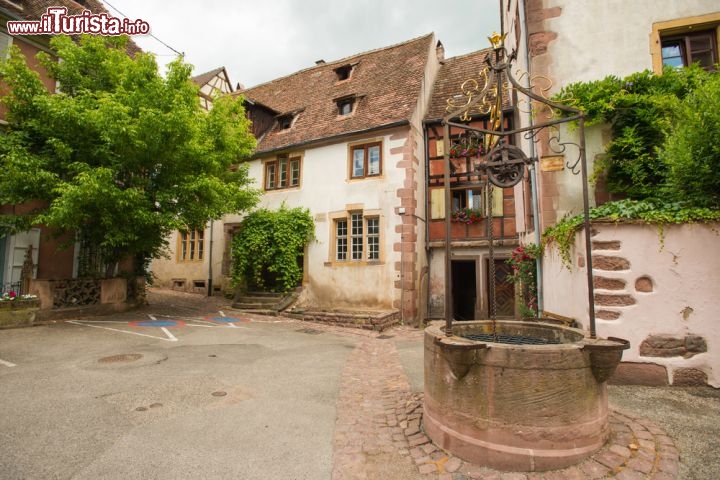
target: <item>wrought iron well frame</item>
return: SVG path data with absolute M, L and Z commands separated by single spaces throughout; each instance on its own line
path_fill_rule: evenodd
M 562 124 L 577 122 L 578 146 L 579 154 L 577 160 L 568 166 L 574 174 L 580 173 L 582 181 L 583 213 L 589 316 L 589 334 L 592 339 L 597 338 L 592 267 L 591 229 L 589 211 L 589 197 L 584 125 L 585 117 L 581 110 L 551 100 L 532 91 L 533 86 L 525 87 L 513 77 L 511 70 L 517 52 L 508 55 L 504 46 L 504 35 L 494 34 L 489 39 L 492 45 L 492 53 L 486 60 L 487 67 L 480 74 L 485 79 L 483 88 L 469 96 L 465 105 L 457 106 L 453 98 L 448 99 L 448 114 L 442 119 L 444 155 L 445 241 L 445 336 L 453 336 L 452 282 L 451 271 L 452 238 L 451 232 L 450 143 L 450 128 L 453 127 L 482 134 L 486 140 L 484 157 L 478 167 L 488 178 L 489 184 L 508 188 L 522 180 L 526 165 L 537 162 L 537 158 L 529 158 L 517 147 L 511 145 L 507 140 L 517 134 L 524 134 L 526 139 L 538 142 L 538 135 L 542 130 Z M 503 112 L 505 85 L 505 78 L 515 91 L 515 105 L 519 94 L 529 98 L 529 106 L 534 101 L 549 108 L 564 112 L 565 116 L 535 123 L 530 126 L 505 130 Z M 491 114 L 490 129 L 479 128 L 457 122 L 470 120 L 470 111 L 479 106 Z M 494 240 L 490 226 L 489 253 L 492 258 Z M 495 277 L 490 275 L 490 295 L 494 296 Z M 494 308 L 489 308 L 490 320 L 495 320 Z M 520 171 L 520 178 L 514 178 L 512 173 Z M 511 178 L 501 181 L 508 172 Z M 579 164 L 580 171 L 575 170 Z

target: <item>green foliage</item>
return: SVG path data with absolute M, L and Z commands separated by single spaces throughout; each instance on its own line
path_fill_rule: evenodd
M 512 274 L 507 275 L 507 280 L 515 284 L 516 292 L 519 292 L 521 314 L 523 318 L 538 318 L 538 293 L 536 260 L 542 256 L 542 245 L 530 244 L 520 246 L 513 250 L 510 257 L 506 262 L 512 269 Z
M 302 279 L 302 269 L 297 260 L 303 255 L 306 246 L 314 236 L 314 222 L 309 210 L 300 207 L 289 209 L 284 206 L 277 210 L 260 209 L 251 213 L 243 220 L 239 233 L 234 236 L 232 244 L 232 273 L 233 281 L 236 286 L 244 282 L 252 289 L 286 292 L 296 287 Z
M 720 75 L 714 74 L 705 83 L 697 88 L 679 104 L 675 128 L 669 135 L 665 144 L 659 155 L 660 160 L 667 166 L 669 172 L 666 183 L 666 196 L 678 199 L 683 199 L 693 205 L 715 208 L 720 208 Z
M 628 199 L 620 201 L 607 203 L 590 210 L 590 219 L 617 222 L 623 220 L 637 220 L 658 225 L 661 233 L 663 225 L 695 222 L 709 222 L 720 221 L 720 210 L 701 207 L 692 207 L 680 202 L 666 203 L 650 200 L 641 201 Z M 570 250 L 575 240 L 575 234 L 583 226 L 583 214 L 564 218 L 554 226 L 547 228 L 543 234 L 543 245 L 553 244 L 557 246 L 564 265 L 568 267 L 572 264 L 570 256 Z
M 201 228 L 211 219 L 218 219 L 227 213 L 240 213 L 256 204 L 260 193 L 252 188 L 246 167 L 230 168 L 253 151 L 255 144 L 239 98 L 217 98 L 212 111 L 206 112 L 199 106 L 197 86 L 190 79 L 192 67 L 178 60 L 171 64 L 165 78 L 159 76 L 154 56 L 139 52 L 131 58 L 126 52 L 127 37 L 83 36 L 77 44 L 68 37 L 58 36 L 51 39 L 51 46 L 61 63 L 42 53 L 39 58 L 53 79 L 59 81 L 60 93 L 48 93 L 36 73 L 28 68 L 19 50 L 13 46 L 9 60 L 0 63 L 0 79 L 10 87 L 10 93 L 0 100 L 8 110 L 6 135 L 0 136 L 0 204 L 21 204 L 38 199 L 43 206 L 24 215 L 4 216 L 0 225 L 5 230 L 22 230 L 33 224 L 43 223 L 62 232 L 82 231 L 85 238 L 104 252 L 106 263 L 113 263 L 126 256 L 134 256 L 139 266 L 162 253 L 168 233 L 181 228 Z
M 596 81 L 571 84 L 561 90 L 557 97 L 566 103 L 584 111 L 588 124 L 607 123 L 611 126 L 613 138 L 606 147 L 607 158 L 596 165 L 595 177 L 605 175 L 609 192 L 635 199 L 655 198 L 659 196 L 659 187 L 670 181 L 670 173 L 665 157 L 659 154 L 667 149 L 667 137 L 678 128 L 677 110 L 686 99 L 714 76 L 697 66 L 683 69 L 666 68 L 661 76 L 648 71 L 633 74 L 622 79 L 612 76 Z

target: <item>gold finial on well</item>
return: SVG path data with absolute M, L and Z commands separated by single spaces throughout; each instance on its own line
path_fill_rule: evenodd
M 493 48 L 497 49 L 503 47 L 504 41 L 507 35 L 507 33 L 501 35 L 496 32 L 492 32 L 494 33 L 490 36 L 488 38 Z

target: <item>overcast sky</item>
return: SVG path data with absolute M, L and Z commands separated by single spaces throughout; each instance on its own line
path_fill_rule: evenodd
M 434 32 L 445 48 L 447 58 L 489 47 L 487 36 L 499 29 L 499 0 L 234 0 L 178 0 L 171 2 L 140 0 L 108 0 L 105 5 L 113 16 L 125 16 L 132 20 L 141 19 L 150 24 L 151 34 L 174 49 L 185 54 L 186 61 L 194 66 L 194 76 L 224 65 L 234 86 L 239 82 L 248 88 L 313 66 L 319 58 L 329 62 L 359 53 L 395 44 Z M 163 65 L 174 58 L 175 53 L 150 36 L 137 36 L 133 38 L 140 47 L 157 55 L 158 63 Z

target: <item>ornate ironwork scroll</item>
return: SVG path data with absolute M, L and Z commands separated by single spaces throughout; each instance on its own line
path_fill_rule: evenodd
M 511 71 L 515 57 L 515 51 L 508 55 L 503 45 L 505 36 L 496 33 L 489 37 L 493 49 L 477 79 L 468 79 L 461 84 L 461 92 L 447 99 L 446 116 L 443 120 L 444 135 L 445 229 L 445 290 L 446 335 L 451 336 L 453 318 L 451 297 L 452 281 L 450 269 L 451 245 L 450 204 L 451 206 L 449 140 L 451 127 L 483 137 L 483 154 L 479 154 L 479 161 L 474 164 L 474 170 L 492 185 L 503 188 L 513 187 L 523 179 L 527 166 L 538 160 L 528 156 L 521 148 L 512 144 L 512 140 L 519 135 L 535 143 L 544 142 L 549 150 L 559 154 L 567 154 L 569 147 L 577 148 L 577 158 L 567 161 L 567 166 L 575 175 L 582 174 L 588 286 L 588 296 L 590 319 L 590 336 L 595 339 L 594 297 L 592 275 L 592 257 L 589 230 L 589 207 L 584 137 L 584 119 L 582 111 L 546 98 L 552 84 L 548 77 L 539 76 L 526 79 L 528 85 L 524 86 L 512 75 Z M 503 119 L 503 107 L 510 103 L 531 113 L 532 119 L 531 125 L 523 127 L 506 129 Z M 561 140 L 558 125 L 578 121 L 579 143 Z M 490 115 L 489 128 L 479 128 L 462 122 L 469 122 L 476 115 Z M 493 239 L 490 235 L 490 263 L 494 262 L 492 245 Z M 494 309 L 490 309 L 490 318 L 494 320 Z

